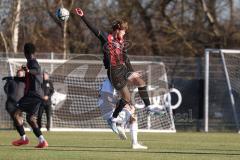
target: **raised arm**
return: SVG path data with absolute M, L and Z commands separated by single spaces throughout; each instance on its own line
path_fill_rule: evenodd
M 76 8 L 75 10 L 77 14 L 77 16 L 78 14 L 90 30 L 94 33 L 96 37 L 100 39 L 102 41 L 107 41 L 107 37 L 105 33 L 99 30 L 88 21 L 86 17 L 85 17 L 83 12 L 81 8 Z

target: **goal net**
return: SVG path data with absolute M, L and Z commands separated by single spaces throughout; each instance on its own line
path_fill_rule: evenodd
M 240 50 L 213 49 L 205 49 L 205 66 L 206 64 L 205 71 L 205 131 L 207 132 L 213 130 L 224 130 L 222 131 L 230 130 L 234 130 L 239 131 L 240 102 Z
M 50 79 L 53 81 L 55 92 L 52 100 L 53 102 L 52 126 L 52 130 L 93 130 L 97 131 L 106 130 L 110 130 L 105 120 L 103 120 L 98 104 L 99 90 L 102 83 L 107 77 L 107 73 L 102 63 L 101 57 L 93 55 L 80 55 L 68 60 L 44 59 L 37 59 L 43 70 L 47 71 L 50 75 Z M 147 85 L 157 91 L 155 94 L 149 91 L 151 101 L 157 101 L 162 106 L 165 111 L 164 114 L 158 115 L 148 115 L 144 109 L 137 109 L 138 123 L 140 131 L 172 132 L 175 132 L 174 122 L 171 108 L 163 97 L 169 92 L 167 80 L 167 76 L 164 64 L 160 62 L 156 62 L 149 60 L 143 60 L 144 58 L 131 57 L 133 67 L 136 71 L 140 70 Z M 13 73 L 19 66 L 26 63 L 26 59 L 16 58 L 10 58 L 9 61 Z M 135 104 L 140 105 L 144 103 L 139 99 L 139 96 L 136 92 L 136 88 L 129 86 L 131 93 L 135 93 Z M 45 117 L 43 117 L 43 125 L 45 122 Z

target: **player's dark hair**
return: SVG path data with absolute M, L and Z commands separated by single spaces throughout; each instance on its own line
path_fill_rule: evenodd
M 116 29 L 123 30 L 128 30 L 128 22 L 127 22 L 124 20 L 116 20 L 112 23 L 112 27 L 113 31 L 118 30 Z
M 34 54 L 36 49 L 34 44 L 30 43 L 25 43 L 24 48 L 24 52 L 26 55 L 30 55 Z

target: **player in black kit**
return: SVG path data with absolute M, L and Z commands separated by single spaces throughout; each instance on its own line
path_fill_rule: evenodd
M 134 85 L 138 87 L 138 92 L 147 109 L 151 105 L 145 81 L 141 77 L 142 75 L 138 72 L 134 71 L 129 58 L 127 54 L 127 49 L 125 45 L 125 39 L 124 37 L 128 29 L 128 23 L 123 20 L 117 20 L 113 23 L 112 27 L 113 31 L 109 33 L 99 30 L 88 21 L 83 12 L 81 8 L 76 8 L 75 10 L 76 12 L 87 26 L 95 35 L 99 39 L 101 43 L 104 58 L 103 61 L 104 65 L 107 70 L 108 79 L 110 80 L 113 87 L 120 93 L 121 97 L 116 106 L 116 110 L 113 112 L 112 118 L 108 121 L 113 131 L 117 133 L 116 123 L 115 121 L 119 113 L 127 104 L 131 105 L 131 97 L 130 92 L 127 85 L 129 83 Z
M 21 69 L 17 71 L 16 77 L 5 77 L 1 80 L 6 80 L 6 82 L 4 86 L 4 90 L 7 96 L 7 99 L 5 105 L 7 111 L 12 119 L 14 119 L 14 113 L 15 113 L 17 108 L 16 107 L 17 102 L 24 96 L 25 83 L 24 82 L 24 71 Z M 15 126 L 16 126 L 15 122 L 14 125 Z
M 117 90 L 120 95 L 121 99 L 118 100 L 116 107 L 111 117 L 107 121 L 113 131 L 119 135 L 123 135 L 123 129 L 118 129 L 117 124 L 117 118 L 119 114 L 123 109 L 128 107 L 131 108 L 135 108 L 131 101 L 131 95 L 128 86 L 129 83 L 138 87 L 138 92 L 145 105 L 147 109 L 151 105 L 145 81 L 142 79 L 142 75 L 138 72 L 134 71 L 129 58 L 127 54 L 127 46 L 125 40 L 125 35 L 128 29 L 128 23 L 123 20 L 117 20 L 113 23 L 112 28 L 112 32 L 108 33 L 100 30 L 95 27 L 95 26 L 91 24 L 85 16 L 81 8 L 76 8 L 75 11 L 80 16 L 82 20 L 87 26 L 94 34 L 100 40 L 103 54 L 103 61 L 104 65 L 107 70 L 107 75 L 110 82 L 113 87 Z M 139 144 L 137 141 L 137 132 L 134 132 L 132 144 L 132 149 L 147 149 L 147 147 Z M 135 121 L 134 126 L 130 127 L 131 129 L 136 131 L 138 127 L 136 122 L 137 120 L 133 110 L 131 113 L 132 121 Z
M 23 127 L 23 123 L 22 112 L 26 112 L 26 117 L 27 121 L 31 127 L 35 135 L 38 139 L 40 143 L 35 147 L 38 148 L 43 148 L 48 146 L 48 143 L 44 138 L 41 131 L 40 130 L 37 123 L 37 116 L 39 108 L 43 101 L 43 90 L 42 88 L 43 78 L 40 65 L 38 63 L 35 57 L 35 46 L 31 43 L 26 43 L 24 46 L 24 51 L 25 57 L 27 61 L 26 67 L 22 67 L 22 68 L 25 72 L 25 86 L 24 97 L 21 98 L 17 104 L 17 109 L 14 115 L 14 120 L 16 123 L 16 127 L 21 137 L 21 139 L 12 142 L 13 145 L 17 146 L 24 145 L 29 143 L 29 141 L 25 134 L 24 128 Z
M 53 84 L 51 80 L 50 81 L 49 76 L 47 72 L 44 72 L 43 75 L 43 85 L 42 85 L 44 93 L 44 98 L 42 99 L 44 99 L 42 104 L 40 108 L 39 109 L 37 123 L 38 121 L 38 125 L 41 130 L 42 126 L 42 116 L 45 110 L 47 122 L 46 124 L 46 128 L 48 131 L 50 130 L 51 116 L 52 109 L 51 108 L 52 103 L 51 100 L 51 96 L 53 95 L 54 91 Z

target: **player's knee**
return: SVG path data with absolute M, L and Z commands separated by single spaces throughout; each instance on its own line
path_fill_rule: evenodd
M 37 125 L 37 117 L 33 115 L 27 115 L 26 120 L 27 118 L 27 122 L 33 127 L 36 127 Z
M 18 125 L 22 125 L 23 124 L 23 120 L 22 113 L 20 111 L 16 111 L 13 115 L 14 122 Z
M 136 81 L 138 86 L 145 86 L 146 85 L 145 81 L 140 78 L 136 78 L 138 79 Z
M 137 115 L 135 109 L 136 108 L 132 105 L 130 105 L 130 108 L 127 108 L 131 114 L 130 119 L 129 120 L 130 124 L 138 122 L 137 121 Z
M 121 99 L 118 101 L 125 101 L 129 103 L 130 102 L 131 94 L 128 89 L 129 88 L 125 88 L 120 92 L 121 96 Z
M 130 118 L 130 124 L 137 123 L 137 118 L 136 114 L 132 114 L 132 116 Z
M 139 86 L 145 86 L 145 84 L 144 79 L 143 81 L 140 77 L 136 77 L 133 79 L 134 85 Z

